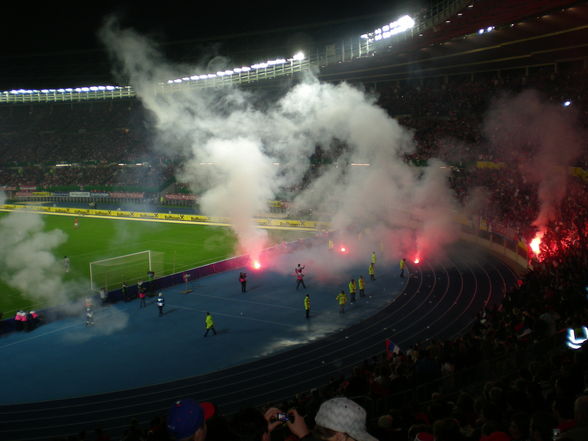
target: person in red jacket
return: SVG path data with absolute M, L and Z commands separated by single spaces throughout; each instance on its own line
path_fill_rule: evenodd
M 138 292 L 138 296 L 140 300 L 140 308 L 142 308 L 146 306 L 146 292 L 143 284 L 141 283 L 140 282 Z

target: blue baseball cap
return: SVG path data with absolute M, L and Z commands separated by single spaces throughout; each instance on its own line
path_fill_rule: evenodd
M 204 426 L 205 421 L 212 417 L 215 413 L 215 405 L 209 402 L 203 402 L 199 403 L 191 399 L 182 399 L 173 403 L 168 413 L 167 422 L 167 427 L 170 433 L 177 441 L 192 436 L 198 430 Z

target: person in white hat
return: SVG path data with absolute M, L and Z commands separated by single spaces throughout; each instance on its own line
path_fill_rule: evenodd
M 367 432 L 366 427 L 366 410 L 358 404 L 348 398 L 338 397 L 326 401 L 322 403 L 315 417 L 316 424 L 311 433 L 306 424 L 303 417 L 299 415 L 295 409 L 291 409 L 288 413 L 290 417 L 286 423 L 292 432 L 299 437 L 301 441 L 313 441 L 317 440 L 330 441 L 379 441 Z M 279 409 L 271 408 L 266 413 L 266 417 L 270 422 L 273 414 L 281 412 Z

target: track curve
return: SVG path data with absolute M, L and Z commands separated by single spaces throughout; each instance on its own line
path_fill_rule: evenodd
M 448 258 L 434 266 L 426 262 L 416 268 L 407 280 L 403 292 L 376 314 L 368 319 L 315 341 L 275 355 L 213 373 L 130 390 L 84 397 L 0 407 L 0 438 L 9 441 L 48 439 L 75 433 L 95 427 L 101 427 L 111 434 L 118 434 L 127 427 L 132 417 L 145 424 L 155 415 L 164 414 L 173 400 L 188 396 L 196 399 L 213 401 L 227 414 L 243 406 L 254 406 L 288 398 L 299 392 L 325 384 L 335 375 L 348 373 L 352 367 L 384 350 L 383 342 L 388 338 L 403 349 L 428 339 L 451 339 L 467 330 L 478 313 L 484 306 L 501 302 L 508 287 L 515 284 L 518 276 L 508 264 L 493 256 L 475 250 L 475 258 L 467 251 L 457 248 L 448 252 Z

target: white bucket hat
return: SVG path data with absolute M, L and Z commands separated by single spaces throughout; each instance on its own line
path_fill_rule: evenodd
M 328 400 L 322 403 L 315 417 L 316 424 L 325 428 L 339 432 L 342 432 L 347 434 L 357 441 L 378 441 L 375 437 L 371 436 L 366 430 L 366 411 L 359 405 L 353 401 L 343 397 Z

